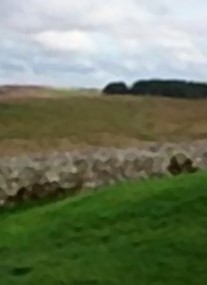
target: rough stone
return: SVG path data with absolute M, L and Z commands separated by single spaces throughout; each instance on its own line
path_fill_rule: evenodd
M 6 157 L 0 158 L 0 206 L 4 206 L 9 201 L 16 202 L 25 201 L 33 199 L 40 199 L 62 195 L 72 195 L 84 189 L 96 189 L 101 186 L 115 183 L 115 182 L 134 179 L 146 179 L 152 177 L 162 177 L 166 175 L 178 175 L 182 173 L 192 173 L 200 169 L 207 169 L 207 155 L 206 146 L 199 142 L 190 144 L 160 144 L 151 146 L 144 149 L 132 148 L 126 149 L 104 148 L 97 149 L 93 151 L 83 153 L 75 152 L 64 152 L 60 153 L 56 152 L 49 154 L 36 154 L 20 156 Z

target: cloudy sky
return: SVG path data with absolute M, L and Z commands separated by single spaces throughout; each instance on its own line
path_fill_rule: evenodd
M 207 81 L 207 39 L 206 35 L 207 27 L 207 0 L 201 0 L 59 0 L 0 0 L 0 84 L 16 83 L 23 84 L 40 84 L 77 87 L 101 87 L 111 80 L 124 80 L 130 84 L 136 79 L 145 78 L 180 78 L 203 81 Z

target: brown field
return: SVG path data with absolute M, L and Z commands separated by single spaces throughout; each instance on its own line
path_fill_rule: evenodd
M 136 97 L 102 97 L 97 92 L 56 90 L 40 88 L 30 88 L 18 87 L 2 93 L 0 99 L 0 154 L 23 152 L 43 151 L 50 150 L 83 149 L 93 146 L 115 146 L 119 147 L 136 146 L 151 141 L 156 141 L 161 142 L 170 141 L 203 140 L 207 139 L 207 100 L 179 100 L 162 98 Z

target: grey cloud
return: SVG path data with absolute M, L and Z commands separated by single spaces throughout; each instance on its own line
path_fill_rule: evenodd
M 0 53 L 0 82 L 11 81 L 37 82 L 46 84 L 67 85 L 101 86 L 109 80 L 124 79 L 129 82 L 135 79 L 159 76 L 164 77 L 176 77 L 203 80 L 207 77 L 207 41 L 205 37 L 207 22 L 205 18 L 205 11 L 207 4 L 206 0 L 185 0 L 181 1 L 163 0 L 104 0 L 86 0 L 82 1 L 50 0 L 1 0 L 0 7 L 0 34 L 1 38 Z M 64 34 L 72 31 L 79 31 L 91 42 L 94 49 L 88 51 L 82 42 L 80 48 L 76 49 L 79 38 L 74 38 Z M 45 35 L 49 31 L 55 32 L 55 37 L 47 39 Z M 70 41 L 77 41 L 76 45 L 73 45 L 73 49 L 69 49 Z M 63 32 L 60 46 L 59 32 Z M 39 35 L 43 35 L 40 41 L 35 40 Z

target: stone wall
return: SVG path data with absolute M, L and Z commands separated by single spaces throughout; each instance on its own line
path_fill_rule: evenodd
M 3 206 L 11 202 L 17 202 L 52 197 L 62 195 L 71 195 L 82 190 L 92 189 L 96 189 L 101 186 L 130 179 L 144 179 L 152 177 L 158 177 L 176 175 L 184 172 L 191 173 L 201 169 L 207 168 L 207 156 L 206 145 L 201 142 L 196 143 L 170 144 L 153 144 L 141 149 L 133 148 L 126 149 L 104 148 L 88 151 L 84 153 L 76 152 L 52 153 L 47 155 L 39 154 L 11 157 L 2 157 L 0 160 L 0 204 Z

